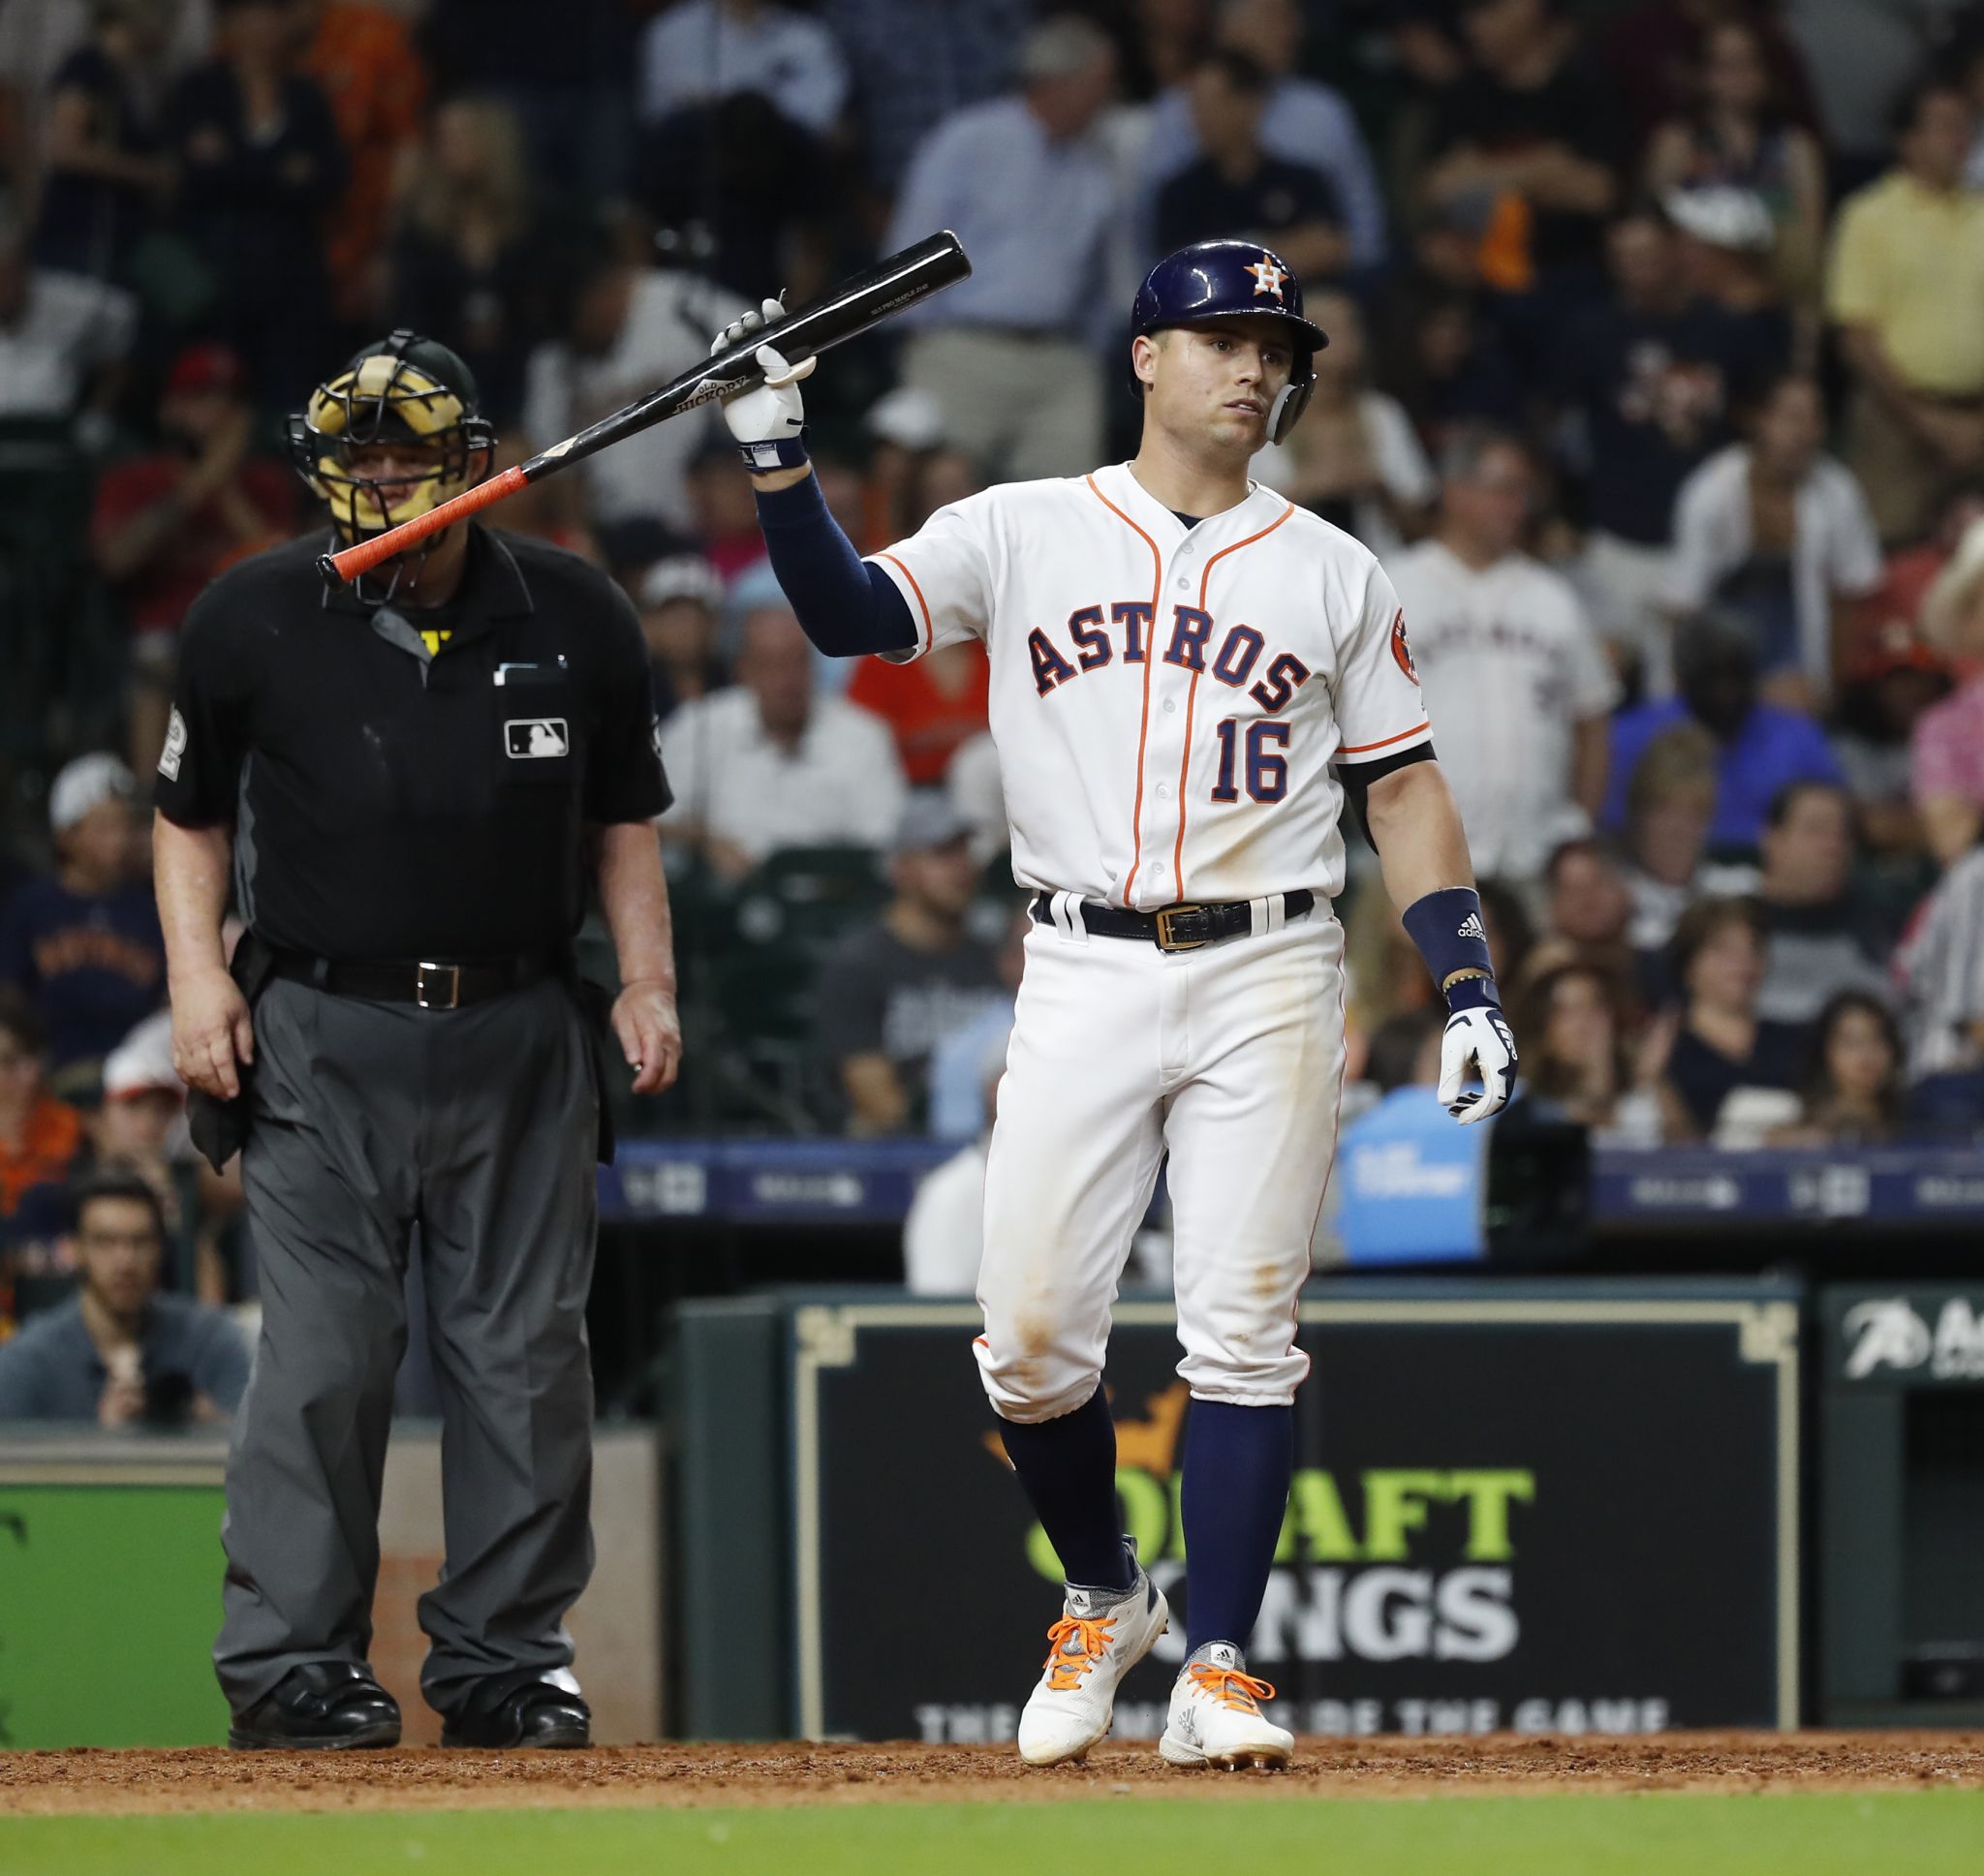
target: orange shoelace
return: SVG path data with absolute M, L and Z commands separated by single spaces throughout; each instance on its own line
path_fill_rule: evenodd
M 1240 1710 L 1259 1713 L 1258 1702 L 1275 1700 L 1276 1690 L 1271 1684 L 1238 1671 L 1201 1663 L 1193 1665 L 1188 1673 L 1197 1686 L 1224 1706 Z
M 1096 1619 L 1065 1616 L 1049 1628 L 1050 1652 L 1043 1665 L 1050 1673 L 1048 1686 L 1050 1691 L 1076 1691 L 1084 1674 L 1100 1660 L 1107 1647 L 1114 1617 Z

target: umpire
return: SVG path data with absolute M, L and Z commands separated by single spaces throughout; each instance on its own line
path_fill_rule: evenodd
M 368 1668 L 383 1466 L 396 1372 L 408 1335 L 403 1280 L 417 1242 L 444 1413 L 446 1568 L 418 1606 L 430 1645 L 421 1686 L 453 1746 L 582 1746 L 590 1733 L 563 1618 L 590 1577 L 591 1386 L 584 1314 L 595 1251 L 595 1158 L 611 1151 L 602 1121 L 604 994 L 588 1001 L 572 952 L 593 868 L 624 982 L 609 1024 L 643 1093 L 671 1082 L 679 1051 L 667 903 L 652 818 L 666 806 L 642 638 L 632 607 L 604 576 L 569 553 L 467 524 L 414 548 L 360 590 L 327 589 L 316 569 L 322 538 L 276 548 L 228 570 L 192 607 L 157 788 L 156 886 L 167 939 L 175 1061 L 201 1109 L 203 1150 L 223 1156 L 239 1141 L 264 1314 L 227 1473 L 225 1615 L 214 1656 L 237 1748 L 395 1744 L 401 1717 Z M 486 476 L 494 440 L 466 365 L 446 346 L 399 331 L 362 352 L 290 422 L 298 467 L 348 540 L 409 519 Z M 231 879 L 247 933 L 228 969 L 221 937 Z

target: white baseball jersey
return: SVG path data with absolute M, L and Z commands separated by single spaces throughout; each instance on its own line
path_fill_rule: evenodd
M 1375 557 L 1351 538 L 1258 485 L 1237 506 L 1189 526 L 1144 490 L 1126 464 L 1085 477 L 996 486 L 935 513 L 915 536 L 873 557 L 901 590 L 921 634 L 915 653 L 975 636 L 985 641 L 991 665 L 990 726 L 999 752 L 1018 881 L 1146 910 L 1179 902 L 1238 902 L 1304 887 L 1330 898 L 1343 888 L 1342 793 L 1330 766 L 1408 752 L 1431 736 L 1396 595 Z
M 1479 571 L 1469 567 L 1441 542 L 1428 540 L 1396 555 L 1388 567 L 1410 627 L 1412 648 L 1430 705 L 1441 714 L 1441 761 L 1450 780 L 1476 867 L 1484 875 L 1534 876 L 1558 843 L 1588 831 L 1588 817 L 1572 794 L 1573 729 L 1578 722 L 1609 713 L 1619 698 L 1619 683 L 1595 632 L 1569 584 L 1525 554 L 1510 554 Z

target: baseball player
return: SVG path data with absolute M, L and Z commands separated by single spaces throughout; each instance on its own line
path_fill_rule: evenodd
M 1463 1124 L 1488 1118 L 1507 1100 L 1517 1053 L 1501 1010 L 1461 822 L 1439 768 L 1396 596 L 1374 557 L 1352 538 L 1247 478 L 1249 459 L 1299 419 L 1326 336 L 1303 317 L 1299 282 L 1273 251 L 1218 240 L 1181 249 L 1153 267 L 1134 301 L 1130 363 L 1144 411 L 1138 455 L 1084 477 L 997 486 L 938 511 L 913 538 L 862 562 L 829 516 L 805 454 L 799 384 L 815 367 L 760 348 L 765 382 L 725 407 L 752 477 L 773 568 L 808 633 L 825 653 L 910 659 L 973 636 L 985 642 L 1016 880 L 1034 894 L 1026 964 L 988 1159 L 977 1362 L 1012 1464 L 1069 1579 L 1046 1663 L 1018 1725 L 1021 1757 L 1038 1766 L 1081 1758 L 1109 1729 L 1117 1685 L 1169 1624 L 1167 1605 L 1122 1533 L 1114 1487 L 1115 1434 L 1100 1380 L 1112 1303 L 1135 1228 L 1168 1153 L 1181 1364 L 1193 1399 L 1182 1462 L 1189 1645 L 1159 1750 L 1173 1766 L 1282 1766 L 1294 1741 L 1260 1710 L 1274 1689 L 1247 1673 L 1243 1650 L 1259 1610 L 1292 1480 L 1293 1397 L 1309 1364 L 1293 1345 L 1294 1314 L 1334 1150 L 1344 1061 L 1343 934 L 1329 904 L 1343 886 L 1345 797 L 1360 795 L 1387 885 L 1448 1004 L 1440 1095 Z M 729 344 L 781 316 L 770 301 L 721 335 Z

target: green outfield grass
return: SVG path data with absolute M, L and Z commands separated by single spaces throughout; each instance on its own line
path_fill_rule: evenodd
M 1082 1799 L 1061 1804 L 835 1805 L 779 1809 L 636 1809 L 205 1815 L 154 1818 L 0 1819 L 0 1871 L 15 1876 L 683 1876 L 683 1872 L 792 1872 L 792 1876 L 1053 1876 L 1070 1870 L 1105 1876 L 1329 1871 L 1357 1876 L 1975 1876 L 1984 1866 L 1984 1791 L 1918 1794 L 1653 1795 L 1402 1799 Z

